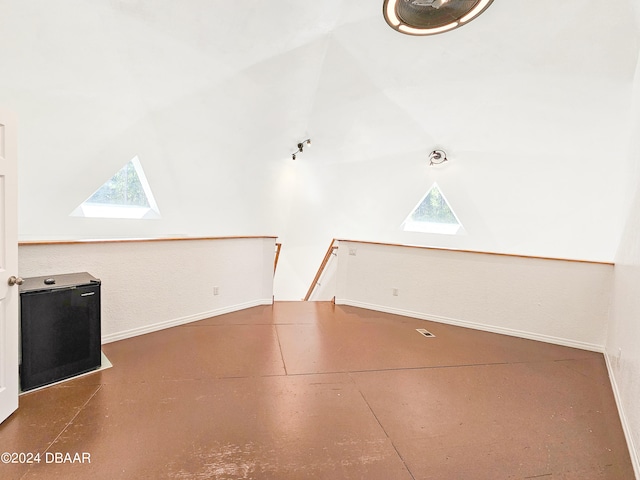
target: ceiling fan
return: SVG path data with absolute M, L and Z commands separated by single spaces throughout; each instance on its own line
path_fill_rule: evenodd
M 449 31 L 464 25 L 484 12 L 494 0 L 384 0 L 383 9 L 384 17 L 388 24 L 395 30 L 408 35 L 431 35 Z

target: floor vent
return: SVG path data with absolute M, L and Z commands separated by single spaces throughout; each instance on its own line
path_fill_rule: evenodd
M 416 329 L 416 331 L 423 335 L 423 336 L 428 337 L 435 337 L 435 335 L 425 329 Z

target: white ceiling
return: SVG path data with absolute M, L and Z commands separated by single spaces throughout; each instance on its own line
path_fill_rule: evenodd
M 463 212 L 469 237 L 463 240 L 409 239 L 412 243 L 447 243 L 487 249 L 563 255 L 576 246 L 576 238 L 594 238 L 587 219 L 600 216 L 609 237 L 598 237 L 573 254 L 597 259 L 613 255 L 625 212 L 609 214 L 628 204 L 630 107 L 640 39 L 635 0 L 496 0 L 482 16 L 454 31 L 430 37 L 403 36 L 389 28 L 382 17 L 382 0 L 251 0 L 228 2 L 217 0 L 0 0 L 0 105 L 15 110 L 20 118 L 20 220 L 22 237 L 164 234 L 275 234 L 299 240 L 301 230 L 320 237 L 322 246 L 334 235 L 394 237 L 393 231 L 435 178 Z M 68 218 L 68 214 L 135 154 L 141 158 L 164 219 L 144 226 Z M 435 147 L 445 148 L 453 160 L 447 173 L 425 173 L 426 154 Z M 313 144 L 293 165 L 290 156 L 297 142 L 311 136 Z M 531 201 L 540 189 L 563 192 L 556 200 Z M 605 206 L 593 200 L 593 190 L 606 187 Z M 310 210 L 316 221 L 306 225 Z M 556 239 L 541 238 L 552 230 Z

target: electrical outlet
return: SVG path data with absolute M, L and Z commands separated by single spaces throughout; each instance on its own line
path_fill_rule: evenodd
M 392 288 L 392 295 L 394 296 L 398 296 L 399 292 L 398 288 Z
M 356 248 L 352 247 L 350 247 L 349 250 L 349 255 L 354 256 L 356 256 L 357 250 Z
M 219 288 L 218 286 L 214 286 L 213 289 L 213 295 L 217 296 L 218 294 L 219 296 Z

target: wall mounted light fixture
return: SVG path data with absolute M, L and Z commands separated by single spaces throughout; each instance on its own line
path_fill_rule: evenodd
M 412 35 L 431 35 L 446 32 L 462 26 L 478 16 L 487 9 L 494 0 L 384 0 L 383 7 L 384 18 L 391 28 L 401 33 Z
M 442 150 L 434 150 L 429 154 L 429 158 L 430 162 L 429 165 L 437 165 L 445 162 L 448 161 L 446 154 L 447 153 Z
M 298 150 L 296 152 L 292 153 L 292 159 L 296 161 L 296 156 L 300 153 L 302 153 L 305 146 L 310 146 L 311 144 L 311 139 L 307 139 L 303 141 L 298 143 L 297 146 Z

